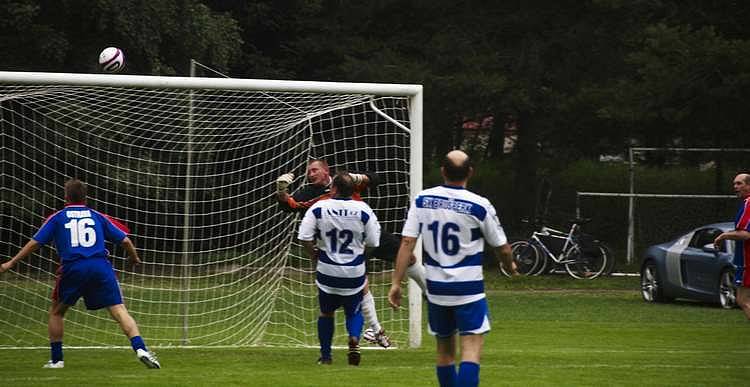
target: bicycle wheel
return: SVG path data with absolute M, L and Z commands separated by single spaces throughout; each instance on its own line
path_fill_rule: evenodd
M 527 241 L 516 241 L 511 244 L 512 257 L 517 266 L 517 271 L 523 275 L 531 275 L 537 270 L 540 261 L 539 256 L 540 255 L 536 247 L 531 244 Z M 500 269 L 503 275 L 510 276 L 504 269 L 500 263 Z
M 566 262 L 565 267 L 567 272 L 573 277 L 579 279 L 593 279 L 599 276 L 605 271 L 607 264 L 607 256 L 603 249 L 598 249 L 591 251 L 583 251 L 576 245 L 570 249 L 566 255 Z
M 598 241 L 597 246 L 602 251 L 606 258 L 607 263 L 603 273 L 601 274 L 606 276 L 611 275 L 615 270 L 615 259 L 612 253 L 610 248 L 604 244 Z

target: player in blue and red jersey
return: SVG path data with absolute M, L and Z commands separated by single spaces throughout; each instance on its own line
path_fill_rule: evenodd
M 737 303 L 741 308 L 749 320 L 750 318 L 750 269 L 750 222 L 750 174 L 742 174 L 736 176 L 733 181 L 733 187 L 735 192 L 739 198 L 743 199 L 738 212 L 735 222 L 735 230 L 722 233 L 715 239 L 714 244 L 718 247 L 723 240 L 735 240 L 735 252 L 734 263 L 737 268 L 736 276 L 736 280 L 739 286 L 737 290 Z
M 141 337 L 136 323 L 123 304 L 121 290 L 111 263 L 108 258 L 109 254 L 104 244 L 105 240 L 122 245 L 127 252 L 131 263 L 135 265 L 141 262 L 133 243 L 127 236 L 128 230 L 126 226 L 115 220 L 86 206 L 86 185 L 78 179 L 70 179 L 64 186 L 66 204 L 64 208 L 49 217 L 34 236 L 11 260 L 0 265 L 0 273 L 6 271 L 45 244 L 53 243 L 58 253 L 60 261 L 49 314 L 48 327 L 51 352 L 51 358 L 44 368 L 64 368 L 62 345 L 64 316 L 67 310 L 83 297 L 87 309 L 92 310 L 107 308 L 110 313 L 130 340 L 132 347 L 140 361 L 150 368 L 161 368 L 154 354 L 148 351 Z

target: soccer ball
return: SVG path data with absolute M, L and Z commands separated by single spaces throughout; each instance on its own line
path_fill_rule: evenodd
M 119 48 L 113 47 L 107 47 L 100 53 L 99 58 L 99 63 L 104 71 L 112 73 L 120 71 L 124 66 L 124 53 Z

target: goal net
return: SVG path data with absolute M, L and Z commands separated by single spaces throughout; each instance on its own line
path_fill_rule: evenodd
M 305 184 L 305 167 L 310 158 L 325 158 L 333 169 L 377 172 L 382 183 L 362 197 L 374 209 L 385 231 L 399 233 L 412 191 L 421 189 L 421 86 L 75 74 L 0 73 L 0 161 L 2 168 L 0 191 L 0 257 L 12 256 L 27 242 L 48 215 L 63 207 L 62 186 L 67 178 L 78 177 L 89 185 L 88 205 L 126 223 L 144 263 L 134 269 L 127 264 L 126 254 L 121 247 L 108 245 L 127 305 L 150 346 L 247 346 L 252 345 L 317 346 L 317 292 L 314 282 L 315 267 L 295 241 L 300 215 L 280 212 L 275 201 L 275 179 L 283 173 L 295 172 L 294 190 Z M 42 347 L 47 345 L 46 320 L 58 260 L 53 247 L 45 247 L 0 277 L 0 347 Z M 387 307 L 386 299 L 392 265 L 372 259 L 368 264 L 370 284 L 381 322 L 397 345 L 418 345 L 419 307 L 396 312 Z M 124 346 L 127 342 L 106 311 L 87 311 L 81 302 L 66 314 L 65 346 Z M 337 317 L 337 344 L 344 344 L 343 316 Z

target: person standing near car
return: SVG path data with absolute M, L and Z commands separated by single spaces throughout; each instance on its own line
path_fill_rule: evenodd
M 737 268 L 735 280 L 738 284 L 737 295 L 737 303 L 743 311 L 746 317 L 750 320 L 750 270 L 747 269 L 750 267 L 750 174 L 743 173 L 737 175 L 733 181 L 733 187 L 735 192 L 739 198 L 743 199 L 738 212 L 735 222 L 735 230 L 725 232 L 719 235 L 714 241 L 715 246 L 719 248 L 721 242 L 725 240 L 735 240 L 735 252 L 734 263 Z

